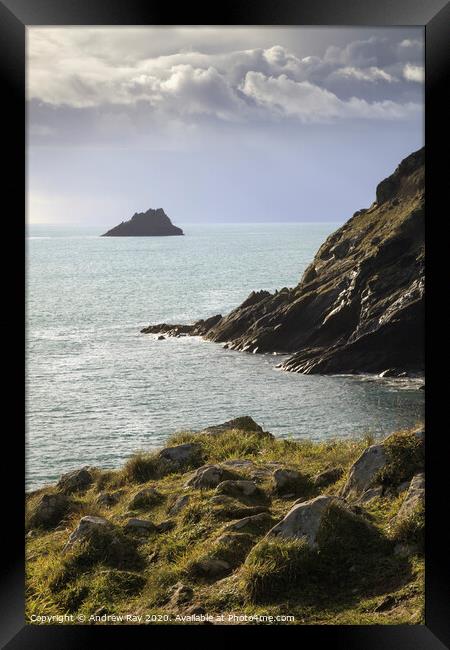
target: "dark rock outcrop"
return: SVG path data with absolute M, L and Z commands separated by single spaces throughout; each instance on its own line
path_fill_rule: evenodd
M 30 528 L 34 528 L 38 527 L 49 528 L 56 526 L 62 519 L 69 509 L 70 503 L 68 497 L 60 493 L 51 494 L 44 494 L 39 500 L 31 517 L 29 522 Z
M 224 317 L 217 316 L 191 325 L 163 325 L 146 327 L 142 332 L 153 333 L 201 335 L 211 341 L 225 343 L 229 349 L 260 353 L 287 353 L 291 355 L 281 366 L 285 370 L 306 373 L 336 373 L 381 372 L 387 369 L 400 373 L 414 374 L 423 372 L 424 273 L 424 148 L 404 159 L 391 176 L 381 182 L 376 189 L 376 200 L 370 208 L 360 210 L 324 242 L 296 287 L 282 289 L 272 294 L 266 291 L 253 292 L 240 306 Z
M 204 336 L 222 320 L 222 315 L 215 315 L 205 320 L 203 319 L 200 320 L 191 325 L 181 324 L 176 325 L 163 323 L 149 326 L 142 329 L 140 333 L 153 334 L 164 334 L 172 337 L 176 337 L 188 335 L 193 336 Z M 158 337 L 159 340 L 162 337 Z
M 182 229 L 173 225 L 171 221 L 162 208 L 150 209 L 143 213 L 135 213 L 131 219 L 120 224 L 103 234 L 102 236 L 163 236 L 184 235 Z
M 93 478 L 88 466 L 83 468 L 65 473 L 60 478 L 58 482 L 57 487 L 60 491 L 66 494 L 72 494 L 78 492 L 82 492 L 89 488 L 93 481 Z

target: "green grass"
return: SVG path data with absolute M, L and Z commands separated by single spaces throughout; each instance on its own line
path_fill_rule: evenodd
M 388 458 L 388 462 L 380 471 L 377 478 L 378 482 L 387 487 L 396 486 L 412 478 L 415 473 L 422 470 L 424 466 L 424 446 L 422 441 L 411 431 L 406 431 L 399 434 L 391 436 L 386 440 L 385 448 Z
M 246 599 L 253 603 L 264 602 L 276 599 L 282 594 L 299 583 L 307 580 L 313 566 L 317 560 L 317 553 L 309 549 L 306 544 L 299 541 L 271 540 L 266 539 L 260 542 L 249 554 L 241 573 L 243 588 Z
M 425 511 L 423 505 L 419 505 L 414 511 L 406 516 L 402 517 L 399 521 L 395 521 L 390 527 L 390 533 L 393 540 L 400 544 L 410 544 L 416 546 L 418 553 L 422 554 L 424 550 L 425 524 Z
M 139 452 L 130 457 L 128 461 L 125 464 L 121 473 L 123 478 L 124 482 L 135 483 L 141 484 L 153 479 L 161 478 L 164 474 L 163 469 L 163 465 L 160 458 L 158 458 L 156 454 L 147 454 L 143 452 Z
M 393 522 L 404 497 L 389 493 L 365 505 L 363 516 L 346 518 L 331 508 L 321 531 L 319 548 L 311 551 L 300 542 L 265 538 L 267 524 L 230 532 L 225 529 L 236 520 L 265 508 L 275 524 L 292 508 L 292 501 L 274 493 L 271 473 L 258 475 L 261 494 L 250 503 L 236 497 L 220 504 L 210 500 L 216 495 L 215 489 L 185 491 L 184 486 L 193 469 L 161 466 L 158 454 L 139 453 L 130 458 L 121 470 L 97 470 L 93 485 L 84 494 L 71 497 L 69 506 L 56 528 L 45 530 L 32 527 L 32 514 L 40 497 L 55 490 L 52 486 L 27 497 L 27 518 L 31 536 L 27 537 L 27 600 L 26 607 L 27 621 L 32 616 L 70 613 L 90 615 L 96 612 L 121 613 L 174 612 L 167 590 L 180 581 L 194 589 L 193 604 L 202 606 L 211 614 L 220 612 L 294 614 L 297 623 L 326 624 L 419 623 L 423 621 L 423 559 L 420 544 L 423 534 L 423 512 L 394 527 Z M 232 467 L 239 478 L 248 479 L 255 468 L 262 470 L 270 461 L 301 472 L 308 487 L 305 499 L 325 493 L 334 494 L 345 481 L 349 468 L 373 439 L 316 442 L 272 439 L 261 434 L 232 430 L 216 436 L 182 433 L 169 440 L 169 446 L 194 441 L 200 443 L 205 464 L 240 458 L 253 461 L 252 467 Z M 408 432 L 403 432 L 389 441 L 389 463 L 383 479 L 387 485 L 411 475 L 421 461 L 416 444 Z M 189 504 L 172 518 L 175 528 L 167 532 L 138 536 L 126 531 L 125 524 L 130 516 L 149 519 L 156 524 L 168 519 L 167 511 L 178 495 L 190 494 Z M 110 520 L 110 528 L 93 534 L 70 550 L 62 552 L 68 537 L 82 516 L 89 514 L 101 516 Z M 224 560 L 231 568 L 219 579 L 198 575 L 195 564 L 204 558 Z M 336 483 L 323 489 L 314 488 L 310 479 L 319 472 L 337 466 L 343 467 L 344 475 Z M 130 512 L 129 505 L 136 493 L 145 487 L 156 487 L 161 497 L 142 504 L 137 512 Z M 118 502 L 110 507 L 97 505 L 97 498 L 105 491 L 118 490 Z M 401 557 L 392 551 L 398 543 L 418 546 L 411 556 Z

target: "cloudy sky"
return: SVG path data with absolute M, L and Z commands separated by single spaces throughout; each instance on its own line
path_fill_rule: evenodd
M 403 157 L 423 145 L 423 94 L 424 62 L 422 28 L 298 28 L 122 27 L 116 28 L 54 27 L 27 29 L 28 165 L 28 219 L 30 223 L 73 223 L 111 225 L 131 217 L 134 212 L 162 206 L 177 225 L 195 222 L 301 221 L 342 221 L 373 201 L 376 183 L 392 171 Z

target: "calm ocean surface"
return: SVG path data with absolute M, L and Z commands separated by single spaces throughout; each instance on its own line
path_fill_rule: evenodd
M 160 340 L 139 333 L 141 326 L 158 322 L 187 322 L 232 310 L 254 289 L 272 290 L 295 285 L 322 242 L 339 224 L 280 224 L 186 225 L 186 237 L 146 238 L 99 238 L 105 227 L 29 226 L 27 244 L 27 489 L 55 480 L 63 471 L 87 464 L 111 468 L 120 465 L 133 451 L 161 445 L 169 434 L 180 429 L 195 429 L 247 414 L 276 435 L 312 438 L 359 436 L 368 432 L 379 435 L 416 422 L 423 416 L 424 391 L 418 390 L 418 383 L 410 380 L 382 380 L 369 377 L 308 376 L 275 370 L 281 357 L 253 355 L 225 350 L 219 345 L 192 338 Z

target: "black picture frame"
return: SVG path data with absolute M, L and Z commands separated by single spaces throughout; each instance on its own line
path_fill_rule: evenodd
M 426 44 L 426 110 L 425 115 L 427 218 L 427 296 L 427 324 L 433 295 L 433 260 L 439 257 L 429 231 L 446 221 L 446 213 L 440 213 L 439 206 L 443 206 L 448 172 L 441 162 L 448 158 L 446 107 L 445 96 L 448 67 L 448 26 L 450 22 L 450 5 L 443 0 L 274 0 L 234 0 L 214 5 L 188 4 L 175 8 L 167 3 L 138 0 L 2 0 L 0 4 L 0 60 L 3 118 L 3 197 L 9 200 L 9 209 L 3 214 L 4 242 L 13 262 L 3 253 L 3 304 L 6 308 L 1 322 L 6 361 L 4 403 L 3 470 L 7 466 L 13 470 L 9 478 L 3 473 L 3 540 L 8 544 L 2 555 L 2 578 L 0 592 L 0 644 L 10 650 L 39 648 L 52 649 L 90 648 L 101 642 L 132 642 L 131 637 L 146 635 L 147 643 L 153 642 L 159 627 L 30 626 L 24 623 L 24 590 L 25 578 L 23 530 L 24 452 L 24 396 L 25 358 L 19 351 L 24 349 L 25 226 L 24 221 L 26 180 L 25 175 L 25 27 L 35 25 L 233 25 L 425 26 Z M 426 624 L 414 626 L 329 626 L 264 627 L 264 635 L 283 635 L 285 631 L 294 632 L 299 646 L 308 649 L 316 645 L 335 648 L 366 650 L 436 650 L 449 647 L 450 629 L 448 577 L 449 551 L 446 517 L 442 518 L 448 493 L 448 478 L 445 471 L 438 469 L 446 434 L 442 429 L 432 430 L 437 402 L 434 381 L 427 362 L 426 441 L 427 512 L 426 553 Z M 242 644 L 256 630 L 251 626 L 226 627 L 226 635 L 235 635 Z M 189 633 L 215 640 L 220 634 L 214 626 L 190 626 Z M 186 634 L 186 626 L 163 629 L 165 640 Z M 427 360 L 432 353 L 431 338 L 427 325 Z

